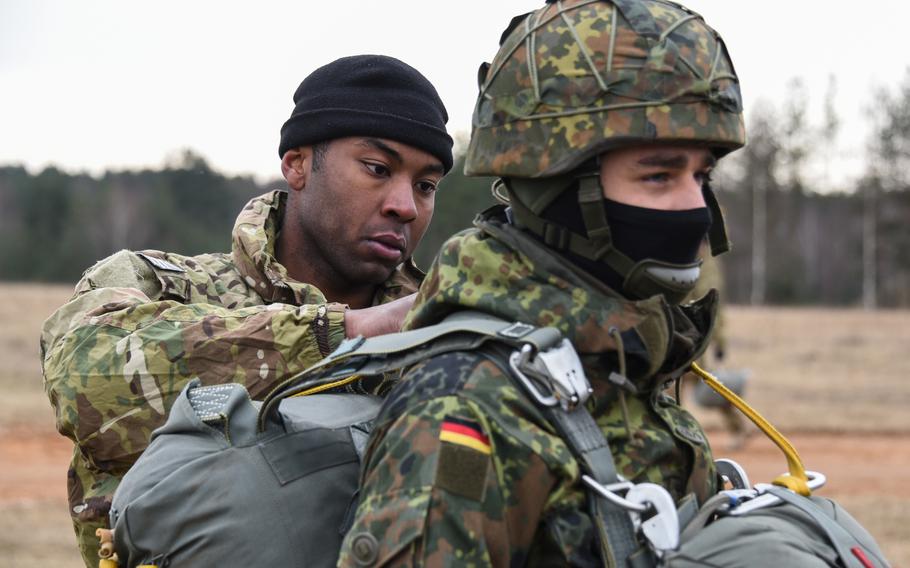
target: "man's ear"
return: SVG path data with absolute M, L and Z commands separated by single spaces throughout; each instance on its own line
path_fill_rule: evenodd
M 293 190 L 299 191 L 304 188 L 311 170 L 312 160 L 312 148 L 307 146 L 287 150 L 282 158 L 281 165 L 282 172 L 289 186 Z

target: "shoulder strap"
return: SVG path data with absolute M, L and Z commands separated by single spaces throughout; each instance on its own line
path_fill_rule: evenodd
M 510 375 L 537 404 L 545 418 L 552 424 L 578 461 L 584 473 L 602 489 L 609 491 L 611 487 L 632 486 L 622 481 L 617 472 L 608 441 L 584 404 L 591 389 L 577 354 L 569 341 L 563 339 L 559 345 L 544 352 L 537 352 L 534 364 L 529 361 L 527 348 L 512 353 L 509 358 Z M 606 498 L 603 492 L 595 490 L 587 480 L 584 487 L 588 498 L 588 508 L 596 527 L 601 556 L 607 567 L 624 567 L 628 558 L 639 548 L 635 529 L 627 509 L 618 502 Z M 541 380 L 551 383 L 545 386 L 553 396 L 542 396 L 539 387 Z M 572 394 L 581 391 L 579 382 L 583 382 L 585 391 L 583 396 L 573 401 Z M 529 375 L 536 375 L 537 381 L 531 380 Z
M 561 341 L 562 335 L 556 328 L 548 327 L 541 328 L 518 322 L 508 322 L 479 312 L 463 311 L 451 315 L 439 324 L 409 331 L 366 338 L 360 337 L 344 340 L 335 351 L 317 363 L 280 384 L 267 395 L 260 410 L 258 427 L 261 432 L 282 399 L 302 393 L 331 388 L 345 384 L 355 377 L 376 375 L 402 369 L 433 356 L 452 351 L 473 351 L 485 342 L 492 341 L 505 344 L 514 348 L 527 344 L 537 351 L 546 351 Z

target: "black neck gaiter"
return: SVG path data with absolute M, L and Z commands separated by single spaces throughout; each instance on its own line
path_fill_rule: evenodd
M 694 262 L 697 258 L 699 246 L 706 237 L 712 221 L 709 209 L 705 207 L 688 210 L 677 210 L 671 211 L 637 207 L 620 203 L 605 199 L 604 204 L 614 246 L 636 262 L 648 258 L 674 264 L 688 264 Z
M 708 207 L 679 211 L 668 211 L 632 206 L 604 199 L 605 210 L 613 244 L 619 250 L 635 262 L 650 259 L 676 264 L 690 264 L 697 259 L 699 247 L 707 234 L 713 220 Z M 576 191 L 566 191 L 543 212 L 543 217 L 581 235 L 587 235 L 577 201 Z M 568 251 L 559 251 L 562 255 L 603 282 L 615 291 L 622 293 L 624 277 L 602 262 L 594 261 Z

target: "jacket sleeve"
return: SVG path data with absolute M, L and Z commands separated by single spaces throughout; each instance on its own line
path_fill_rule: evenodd
M 90 469 L 117 475 L 125 472 L 147 445 L 152 431 L 163 423 L 173 401 L 189 380 L 198 376 L 204 384 L 235 382 L 244 384 L 253 398 L 261 397 L 281 381 L 321 359 L 327 343 L 336 345 L 343 337 L 344 307 L 336 304 L 303 305 L 273 304 L 231 309 L 210 303 L 182 303 L 165 297 L 152 269 L 134 254 L 123 251 L 89 270 L 77 286 L 76 295 L 45 322 L 41 342 L 46 390 L 55 410 L 58 431 L 74 440 Z M 316 324 L 326 327 L 322 350 L 313 329 Z
M 526 449 L 498 434 L 474 404 L 457 396 L 447 396 L 422 403 L 410 409 L 389 426 L 374 433 L 362 478 L 361 499 L 354 523 L 343 544 L 338 566 L 431 566 L 454 565 L 477 566 L 509 566 L 515 558 L 527 554 L 536 530 L 547 492 L 544 485 L 540 501 L 508 499 L 506 489 L 510 483 L 530 482 L 528 464 L 534 463 Z M 509 456 L 508 466 L 499 458 Z

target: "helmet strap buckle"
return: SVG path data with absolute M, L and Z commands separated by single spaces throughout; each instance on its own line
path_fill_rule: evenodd
M 569 246 L 571 238 L 568 230 L 561 226 L 550 223 L 544 223 L 543 228 L 543 233 L 541 236 L 546 245 L 557 250 L 566 250 Z

